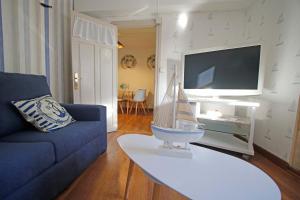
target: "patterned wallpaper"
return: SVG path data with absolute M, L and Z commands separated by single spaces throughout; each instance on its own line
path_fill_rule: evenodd
M 245 31 L 251 36 L 249 40 L 262 43 L 266 48 L 267 54 L 265 58 L 266 64 L 266 71 L 263 95 L 257 99 L 263 104 L 258 111 L 255 133 L 255 143 L 273 153 L 288 162 L 291 147 L 300 88 L 300 59 L 299 55 L 300 43 L 300 15 L 299 11 L 300 7 L 300 1 L 296 0 L 283 1 L 279 0 L 260 0 L 244 13 L 248 20 Z
M 190 13 L 187 28 L 183 30 L 177 26 L 177 15 L 166 15 L 162 16 L 161 55 L 159 60 L 161 68 L 159 76 L 160 97 L 164 92 L 165 86 L 167 83 L 167 73 L 171 70 L 163 70 L 163 68 L 168 68 L 168 60 L 176 60 L 180 63 L 182 53 L 188 50 L 199 49 L 220 46 L 232 46 L 241 44 L 245 45 L 247 44 L 260 43 L 264 46 L 265 52 L 265 77 L 263 95 L 251 98 L 261 102 L 261 106 L 257 111 L 257 116 L 255 132 L 255 143 L 287 161 L 289 156 L 290 151 L 300 87 L 300 19 L 300 14 L 298 11 L 300 7 L 300 1 L 296 0 L 283 1 L 279 0 L 259 0 L 247 10 L 224 12 Z

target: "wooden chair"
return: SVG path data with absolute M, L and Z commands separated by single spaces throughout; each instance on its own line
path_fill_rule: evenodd
M 138 89 L 135 93 L 135 94 L 131 102 L 130 111 L 129 110 L 130 114 L 134 106 L 135 108 L 135 113 L 137 116 L 137 113 L 140 105 L 140 110 L 141 108 L 144 112 L 145 115 L 147 113 L 146 108 L 146 90 L 144 89 Z
M 118 91 L 118 105 L 120 108 L 122 114 L 124 114 L 123 105 L 124 101 L 123 96 L 124 98 L 124 92 L 122 91 Z
M 129 114 L 130 106 L 130 102 L 132 101 L 133 97 L 133 92 L 131 91 L 125 91 L 123 97 L 123 99 L 126 103 L 126 113 Z

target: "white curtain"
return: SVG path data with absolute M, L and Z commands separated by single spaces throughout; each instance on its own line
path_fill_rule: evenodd
M 45 2 L 45 0 L 1 0 L 2 6 L 3 36 L 4 64 L 4 71 L 9 72 L 48 75 L 49 83 L 53 95 L 59 102 L 71 102 L 72 97 L 71 76 L 71 30 L 70 26 L 72 6 L 72 0 L 49 0 Z M 48 17 L 45 21 L 45 8 L 39 4 L 42 2 L 50 4 L 53 8 L 48 8 Z M 48 40 L 46 41 L 45 35 L 46 31 L 48 35 Z M 48 62 L 46 65 L 46 57 L 49 57 Z M 46 53 L 46 43 L 49 50 Z M 46 73 L 47 69 L 49 73 Z M 45 25 L 47 20 L 47 25 Z
M 114 28 L 109 26 L 110 25 L 102 25 L 98 23 L 93 22 L 93 21 L 82 18 L 80 16 L 76 16 L 74 21 L 73 34 L 74 37 L 78 37 L 81 39 L 94 42 L 105 45 L 114 46 L 117 44 L 116 38 L 115 37 L 116 33 Z

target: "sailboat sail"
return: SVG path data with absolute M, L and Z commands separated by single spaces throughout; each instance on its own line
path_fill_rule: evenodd
M 197 121 L 194 115 L 194 113 L 192 109 L 190 103 L 189 105 L 188 99 L 186 95 L 181 87 L 179 87 L 178 94 L 177 106 L 176 113 L 176 120 L 183 120 L 192 122 L 197 123 Z
M 170 153 L 174 156 L 183 155 L 186 157 L 192 157 L 192 153 L 188 147 L 188 143 L 197 141 L 204 135 L 204 130 L 198 126 L 197 120 L 195 119 L 193 111 L 183 90 L 180 86 L 178 87 L 176 79 L 176 65 L 175 67 L 174 74 L 169 84 L 165 95 L 160 106 L 156 109 L 153 122 L 151 126 L 152 131 L 155 137 L 163 141 L 164 141 L 162 147 L 164 150 L 158 152 L 165 152 Z M 180 143 L 184 143 L 184 146 L 173 145 L 174 142 Z M 173 149 L 178 149 L 174 152 L 172 152 Z
M 176 128 L 173 123 L 174 121 L 174 116 L 175 118 L 175 123 L 179 121 L 181 121 L 190 122 L 194 124 L 198 124 L 198 123 L 194 115 L 194 113 L 186 95 L 181 87 L 182 86 L 179 86 L 178 91 L 174 90 L 175 84 L 175 76 L 174 74 L 168 86 L 167 90 L 163 99 L 160 105 L 157 109 L 153 121 L 154 125 L 165 128 Z M 175 104 L 175 108 L 177 109 L 174 109 L 174 103 Z M 175 115 L 172 114 L 175 112 Z M 175 101 L 173 100 L 178 99 Z M 174 97 L 176 94 L 175 98 Z
M 156 110 L 153 122 L 154 125 L 165 128 L 172 128 L 173 122 L 173 104 L 174 94 L 175 96 L 173 88 L 175 83 L 175 78 L 174 74 L 169 84 L 166 92 L 160 105 Z

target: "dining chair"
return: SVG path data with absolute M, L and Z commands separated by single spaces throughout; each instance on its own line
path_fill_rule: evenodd
M 123 106 L 124 100 L 124 92 L 122 91 L 118 91 L 118 105 L 120 108 L 122 114 L 124 114 Z
M 126 113 L 129 114 L 130 106 L 130 104 L 133 99 L 133 91 L 125 91 L 123 97 L 124 102 L 125 100 L 126 106 L 125 104 L 126 108 Z
M 139 107 L 140 105 L 140 107 L 144 112 L 145 115 L 147 113 L 146 108 L 146 90 L 144 89 L 138 89 L 135 93 L 133 98 L 131 102 L 130 111 L 129 110 L 130 114 L 134 106 L 135 108 L 135 113 L 137 116 L 137 114 Z

